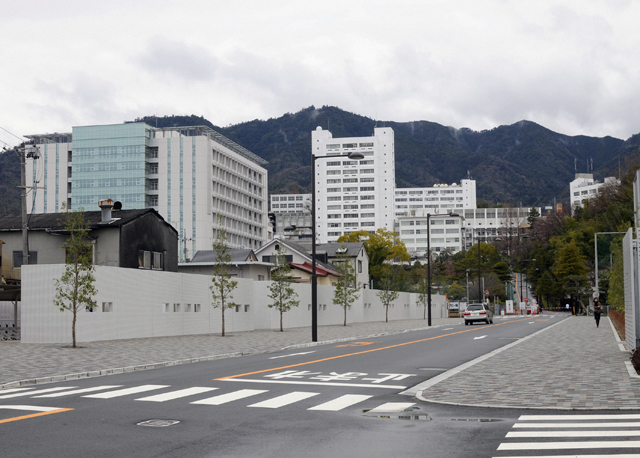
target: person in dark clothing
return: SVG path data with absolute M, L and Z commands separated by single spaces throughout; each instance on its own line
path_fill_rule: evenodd
M 593 305 L 594 311 L 594 317 L 596 322 L 596 326 L 599 327 L 599 324 L 602 310 L 598 299 L 596 298 L 595 297 Z

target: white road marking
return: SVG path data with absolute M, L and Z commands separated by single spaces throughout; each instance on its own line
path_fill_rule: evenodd
M 248 379 L 225 379 L 222 381 L 231 382 L 248 382 L 252 383 L 281 384 L 309 385 L 320 386 L 339 386 L 354 387 L 375 388 L 398 389 L 405 389 L 407 386 L 391 385 L 367 384 L 344 383 L 330 382 L 313 382 L 299 381 L 277 380 Z
M 163 402 L 203 393 L 219 389 L 218 388 L 210 387 L 193 387 L 165 393 L 136 399 L 134 400 L 139 401 Z
M 331 411 L 338 411 L 350 406 L 356 404 L 372 397 L 368 395 L 343 395 L 343 396 L 308 409 L 306 410 Z
M 0 396 L 0 399 L 5 399 L 17 397 L 22 396 L 30 396 L 36 394 L 40 394 L 57 391 L 65 390 L 75 388 L 77 387 L 58 387 L 39 390 L 16 393 Z
M 640 454 L 614 454 L 616 455 L 608 454 L 604 455 L 600 454 L 594 455 L 595 454 L 583 455 L 572 454 L 568 455 L 542 455 L 528 456 L 531 458 L 640 458 Z M 502 456 L 500 457 L 493 457 L 496 458 L 524 458 L 521 456 Z
M 562 420 L 615 420 L 619 419 L 624 420 L 640 420 L 640 414 L 621 414 L 617 415 L 605 414 L 595 414 L 591 415 L 522 415 L 517 419 L 520 421 L 534 421 L 539 420 L 543 421 Z
M 294 392 L 296 391 L 290 393 L 267 400 L 254 404 L 248 406 L 248 407 L 269 408 L 275 409 L 281 407 L 315 396 L 319 395 L 321 393 L 301 392 Z
M 123 385 L 105 385 L 107 386 L 102 386 L 87 388 L 68 391 L 50 394 L 47 394 L 38 396 L 34 396 L 34 398 L 41 398 L 60 397 L 70 395 L 83 393 L 103 390 L 106 389 L 117 388 Z
M 369 412 L 401 412 L 410 407 L 416 404 L 414 403 L 409 403 L 389 402 L 391 403 L 386 403 L 379 406 L 375 408 L 370 410 Z
M 542 442 L 506 443 L 501 443 L 497 450 L 562 450 L 571 449 L 624 448 L 640 448 L 640 441 L 587 441 L 583 442 Z
M 482 339 L 488 336 L 486 335 L 482 335 L 484 336 L 475 337 L 474 340 L 477 340 Z
M 640 436 L 640 430 L 621 430 L 619 431 L 597 431 L 599 432 L 591 431 L 526 431 L 510 432 L 505 436 L 508 438 L 529 438 L 546 437 L 544 438 L 553 437 L 625 437 Z
M 34 388 L 13 388 L 15 389 L 0 390 L 0 395 L 2 395 L 17 392 L 28 390 L 32 390 Z
M 109 399 L 117 397 L 124 396 L 132 394 L 136 394 L 142 392 L 154 390 L 168 387 L 168 385 L 142 385 L 136 387 L 118 390 L 110 391 L 104 393 L 100 393 L 96 394 L 83 396 L 83 397 L 90 398 Z
M 452 330 L 455 328 L 446 328 L 442 330 L 446 331 L 448 330 Z
M 0 405 L 0 409 L 21 410 L 29 411 L 46 412 L 55 410 L 59 410 L 62 408 L 56 407 L 44 407 L 40 406 L 22 405 Z
M 278 356 L 267 358 L 270 359 L 277 359 L 291 356 L 304 355 L 313 353 L 316 351 L 310 351 L 308 352 L 297 353 L 291 354 Z
M 600 422 L 598 423 L 515 423 L 513 427 L 516 428 L 546 428 L 544 429 L 553 428 L 595 428 L 618 427 L 640 427 L 640 422 Z
M 221 405 L 230 402 L 248 397 L 267 392 L 269 390 L 258 390 L 244 389 L 222 395 L 217 396 L 200 400 L 199 401 L 191 402 L 191 404 L 210 405 Z

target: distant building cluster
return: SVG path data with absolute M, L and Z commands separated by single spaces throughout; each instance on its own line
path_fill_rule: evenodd
M 27 161 L 27 186 L 33 189 L 32 198 L 28 199 L 28 213 L 59 213 L 62 208 L 96 210 L 99 200 L 108 199 L 119 202 L 124 210 L 154 208 L 179 234 L 179 262 L 189 262 L 198 251 L 210 250 L 212 241 L 221 227 L 227 231 L 229 245 L 234 248 L 257 250 L 276 235 L 307 243 L 311 237 L 311 210 L 316 212 L 316 233 L 318 243 L 332 243 L 345 234 L 362 230 L 372 232 L 381 227 L 397 232 L 415 258 L 425 257 L 428 245 L 434 253 L 463 251 L 479 241 L 489 241 L 526 229 L 529 208 L 477 208 L 476 181 L 467 176 L 456 183 L 420 188 L 397 188 L 395 184 L 395 132 L 389 127 L 376 127 L 370 137 L 334 138 L 331 132 L 320 127 L 312 132 L 311 151 L 315 158 L 316 201 L 312 203 L 312 194 L 269 194 L 266 161 L 210 128 L 202 126 L 157 128 L 138 122 L 123 124 L 73 127 L 69 133 L 27 135 L 40 152 L 40 159 Z M 586 199 L 596 196 L 601 186 L 618 181 L 607 177 L 604 183 L 596 182 L 591 174 L 578 174 L 570 186 L 572 211 Z M 351 160 L 347 155 L 354 152 L 363 155 L 363 159 Z M 427 242 L 427 216 L 430 222 Z

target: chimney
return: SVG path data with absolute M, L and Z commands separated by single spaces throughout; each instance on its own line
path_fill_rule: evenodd
M 101 209 L 102 214 L 101 215 L 101 222 L 106 223 L 111 222 L 112 217 L 111 216 L 112 209 L 114 205 L 113 199 L 104 199 L 99 201 L 99 206 Z

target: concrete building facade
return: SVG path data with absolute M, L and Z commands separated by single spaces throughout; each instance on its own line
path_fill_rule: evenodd
M 155 128 L 141 122 L 123 124 L 73 127 L 71 133 L 27 135 L 40 152 L 40 159 L 27 161 L 27 187 L 35 186 L 33 199 L 28 199 L 28 212 L 55 213 L 61 211 L 63 203 L 70 209 L 91 208 L 104 198 L 121 202 L 123 209 L 155 208 L 180 234 L 180 257 L 183 262 L 197 251 L 210 249 L 220 224 L 227 232 L 229 245 L 233 247 L 256 249 L 267 240 L 267 212 L 268 176 L 265 167 L 266 161 L 206 126 Z
M 394 132 L 390 127 L 375 128 L 372 137 L 333 138 L 331 132 L 318 127 L 312 134 L 312 155 L 323 159 L 316 159 L 315 174 L 316 198 L 314 209 L 316 213 L 316 231 L 319 243 L 334 242 L 343 234 L 361 230 L 374 231 L 379 228 L 394 229 L 394 203 L 395 177 Z M 351 160 L 346 157 L 330 157 L 348 154 L 352 152 L 361 152 L 365 157 L 361 160 Z
M 587 173 L 575 173 L 575 179 L 570 184 L 571 215 L 573 215 L 576 208 L 583 207 L 585 201 L 597 197 L 602 186 L 608 185 L 613 186 L 617 186 L 621 183 L 616 177 L 606 177 L 603 182 L 594 179 L 593 174 Z

